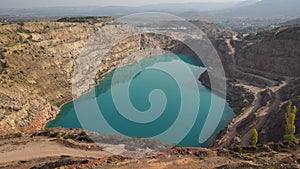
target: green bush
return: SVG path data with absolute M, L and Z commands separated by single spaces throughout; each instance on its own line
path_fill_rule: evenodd
M 14 49 L 13 53 L 19 55 L 20 54 L 19 51 L 15 50 Z
M 294 136 L 296 135 L 291 134 L 287 134 L 285 135 L 284 136 L 284 140 L 292 141 L 296 141 L 298 139 Z
M 50 132 L 49 137 L 53 138 L 57 136 L 58 135 L 60 134 L 57 132 L 53 132 L 55 133 L 51 133 Z
M 70 134 L 67 136 L 71 139 L 75 139 L 77 137 L 73 134 Z
M 286 120 L 285 132 L 284 139 L 288 141 L 294 141 L 296 140 L 295 133 L 296 132 L 295 121 L 296 116 L 297 108 L 296 106 L 292 106 L 292 102 L 290 101 L 288 106 L 287 108 L 287 112 L 285 114 L 285 122 Z
M 70 158 L 70 156 L 68 155 L 62 155 L 59 157 L 64 158 Z
M 237 146 L 233 148 L 233 151 L 238 153 L 242 153 L 243 152 L 243 148 L 239 146 Z
M 171 148 L 174 149 L 175 149 L 179 147 L 179 146 L 180 145 L 176 144 Z
M 87 136 L 87 133 L 84 131 L 83 131 L 78 135 L 81 136 Z
M 113 157 L 109 157 L 107 160 L 107 163 L 111 163 L 115 160 L 114 159 Z
M 61 135 L 59 134 L 57 135 L 56 136 L 57 139 L 61 139 Z
M 252 139 L 251 144 L 252 146 L 256 146 L 258 142 L 258 133 L 256 129 L 255 128 L 252 132 Z
M 258 148 L 256 146 L 252 145 L 251 145 L 247 147 L 243 147 L 242 151 L 245 153 L 253 153 L 258 151 Z

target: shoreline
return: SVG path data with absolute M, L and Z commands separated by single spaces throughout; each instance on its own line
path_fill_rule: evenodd
M 112 72 L 119 67 L 117 67 L 108 71 L 102 75 L 98 79 L 96 85 L 91 88 L 85 92 L 81 95 L 61 105 L 59 109 L 60 111 L 56 114 L 55 118 L 52 119 L 47 122 L 44 128 L 44 129 L 48 129 L 47 125 L 53 121 L 57 119 L 58 116 L 61 112 L 62 107 L 68 104 L 81 97 L 90 92 L 95 88 L 101 84 L 100 82 L 105 79 L 105 76 Z M 213 137 L 213 143 L 216 141 L 216 137 L 218 134 L 219 133 L 225 130 L 233 119 L 234 119 L 235 116 L 236 118 L 236 114 L 229 105 L 226 99 L 221 93 L 215 92 L 213 91 L 208 87 L 200 80 L 201 76 L 206 72 L 204 71 L 199 77 L 198 79 L 196 78 L 203 86 L 205 88 L 211 92 L 211 94 L 215 94 L 218 97 L 220 97 L 225 100 L 224 101 L 225 105 L 227 105 L 232 111 L 234 117 L 228 121 L 228 123 L 218 132 Z M 122 66 L 123 67 L 133 64 L 136 64 L 134 63 L 130 63 L 132 64 L 127 64 Z M 193 56 L 188 56 L 184 55 L 184 56 L 194 58 Z M 225 109 L 224 108 L 222 115 L 222 117 L 225 111 Z M 206 146 L 207 147 L 211 147 L 213 144 Z M 65 127 L 59 126 L 63 128 Z M 122 136 L 124 135 L 119 134 Z M 201 146 L 196 146 L 199 147 Z M 59 127 L 58 125 L 57 127 Z M 101 134 L 100 132 L 99 134 Z
M 54 118 L 47 121 L 43 127 L 43 129 L 47 129 L 48 122 L 49 124 L 50 122 L 55 120 L 60 113 L 63 106 L 66 106 L 64 105 L 68 104 L 88 93 L 91 92 L 92 88 L 89 88 L 91 89 L 87 89 L 89 90 L 85 92 L 81 95 L 76 98 L 75 98 L 72 96 L 73 99 L 71 99 L 68 101 L 63 102 L 58 108 L 59 109 L 58 114 L 57 112 Z M 106 73 L 104 73 L 102 77 L 98 79 L 94 87 L 98 86 L 99 85 L 101 84 L 99 82 L 104 79 L 104 76 L 112 72 L 115 68 L 111 70 Z M 72 85 L 73 87 L 73 84 Z

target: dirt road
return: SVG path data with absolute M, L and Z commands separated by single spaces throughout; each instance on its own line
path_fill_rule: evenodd
M 26 144 L 16 146 L 16 145 L 11 144 L 7 144 L 0 146 L 0 164 L 14 161 L 27 160 L 40 158 L 51 157 L 55 157 L 63 155 L 66 155 L 74 157 L 87 157 L 100 158 L 111 155 L 112 154 L 106 151 L 88 151 L 77 149 L 66 147 L 59 143 L 55 141 L 51 141 L 50 139 L 45 139 L 43 140 L 36 141 L 34 142 L 30 142 Z

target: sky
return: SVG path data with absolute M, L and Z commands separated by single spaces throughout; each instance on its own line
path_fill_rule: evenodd
M 43 7 L 64 6 L 111 6 L 115 5 L 120 6 L 138 6 L 151 4 L 168 3 L 175 3 L 196 2 L 230 2 L 243 1 L 241 0 L 0 0 L 0 8 L 30 8 Z

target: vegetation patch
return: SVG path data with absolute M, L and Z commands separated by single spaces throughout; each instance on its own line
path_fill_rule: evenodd
M 89 23 L 93 24 L 96 23 L 100 23 L 106 21 L 112 20 L 112 18 L 108 16 L 96 17 L 98 16 L 89 16 L 85 17 L 65 17 L 57 20 L 57 22 L 70 22 L 85 23 Z

